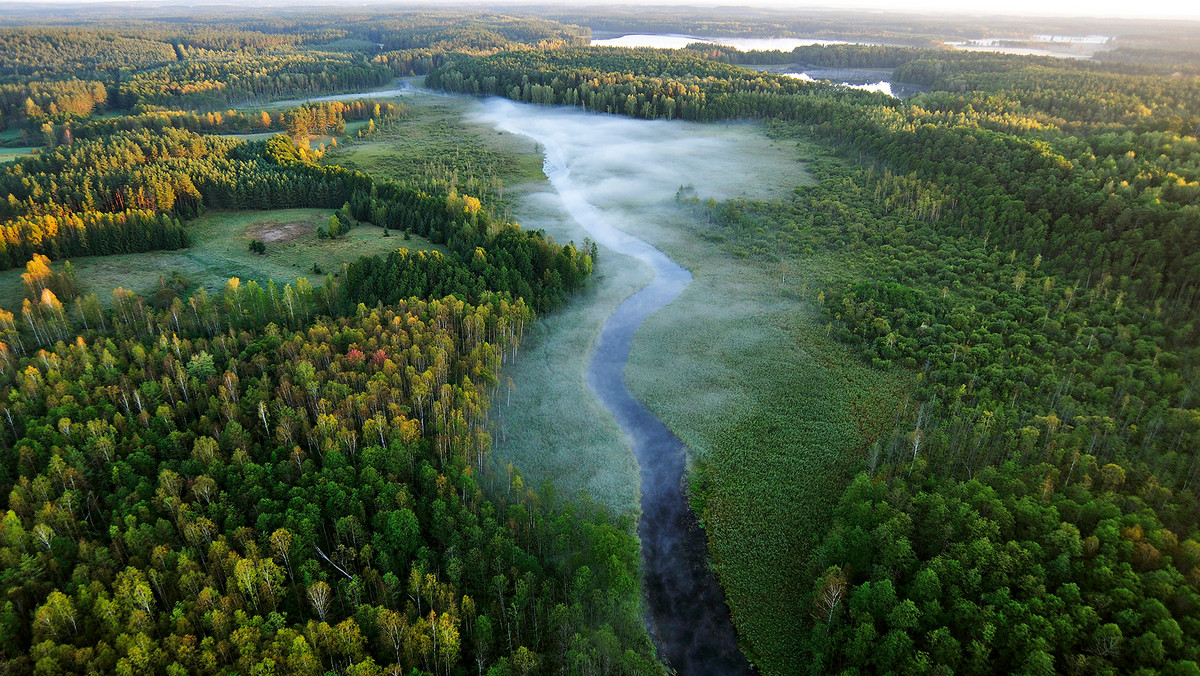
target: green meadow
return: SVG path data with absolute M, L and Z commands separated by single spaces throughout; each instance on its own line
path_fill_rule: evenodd
M 382 229 L 367 224 L 352 228 L 346 235 L 335 240 L 320 240 L 316 229 L 327 224 L 333 211 L 324 209 L 289 209 L 266 211 L 214 211 L 206 214 L 187 225 L 194 243 L 189 249 L 121 255 L 77 258 L 71 261 L 84 292 L 97 294 L 103 302 L 110 302 L 112 289 L 122 287 L 150 296 L 159 288 L 159 278 L 178 273 L 188 280 L 193 288 L 203 286 L 211 291 L 222 288 L 230 276 L 263 282 L 271 278 L 283 283 L 303 276 L 318 285 L 326 274 L 340 274 L 342 265 L 364 255 L 383 254 L 400 247 L 416 250 L 444 250 L 415 235 L 408 240 L 397 234 L 384 238 Z M 19 308 L 24 292 L 21 280 L 22 268 L 0 272 L 0 308 Z M 267 248 L 264 256 L 248 251 L 250 240 L 262 240 Z

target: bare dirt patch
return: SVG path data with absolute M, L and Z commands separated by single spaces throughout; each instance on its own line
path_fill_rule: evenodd
M 295 240 L 311 233 L 313 228 L 311 223 L 299 222 L 289 222 L 285 223 L 275 222 L 259 223 L 246 231 L 248 236 L 266 242 L 283 242 Z

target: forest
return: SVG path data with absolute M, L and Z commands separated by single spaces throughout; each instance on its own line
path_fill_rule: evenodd
M 795 575 L 810 590 L 811 624 L 802 643 L 815 671 L 1132 672 L 1140 668 L 1192 674 L 1197 658 L 1200 558 L 1196 400 L 1198 263 L 1195 257 L 1200 185 L 1196 172 L 1197 80 L 1166 77 L 1152 67 L 898 48 L 808 47 L 772 61 L 895 68 L 895 79 L 927 85 L 931 91 L 904 102 L 729 66 L 703 66 L 703 58 L 729 64 L 761 62 L 760 55 L 698 44 L 681 51 L 588 49 L 456 58 L 428 79 L 453 89 L 646 118 L 765 119 L 775 136 L 820 143 L 826 156 L 810 165 L 819 181 L 780 203 L 694 203 L 695 215 L 719 232 L 731 251 L 770 263 L 817 254 L 834 261 L 810 282 L 830 330 L 883 369 L 899 364 L 921 376 L 890 434 L 880 438 L 834 510 L 834 526 Z M 751 645 L 769 669 L 779 670 L 781 645 Z M 706 520 L 721 522 L 720 506 L 699 499 Z M 864 257 L 871 259 L 869 277 L 845 273 Z
M 398 182 L 322 162 L 309 137 L 361 138 L 408 115 L 398 101 L 366 99 L 273 105 L 272 100 L 378 87 L 415 68 L 406 50 L 492 50 L 523 43 L 548 47 L 578 42 L 578 30 L 548 22 L 412 14 L 350 30 L 320 25 L 151 26 L 141 28 L 8 28 L 1 35 L 2 125 L 37 152 L 0 167 L 0 268 L 23 268 L 24 305 L 0 312 L 0 356 L 6 427 L 0 434 L 0 660 L 15 673 L 429 673 L 660 672 L 640 613 L 638 543 L 628 516 L 524 482 L 519 468 L 489 463 L 492 404 L 534 314 L 560 306 L 591 274 L 594 251 L 560 244 L 499 217 L 477 197 L 434 186 L 421 172 Z M 231 280 L 217 292 L 167 280 L 152 298 L 124 289 L 91 289 L 68 259 L 206 246 L 190 235 L 189 222 L 210 210 L 270 210 L 299 207 L 328 208 L 327 238 L 364 226 L 396 234 L 397 251 L 385 259 L 365 257 L 320 280 Z M 440 245 L 446 253 L 404 250 L 409 234 Z
M 1187 26 L 1087 24 L 1092 30 L 1126 31 L 1123 45 L 1086 61 L 948 50 L 941 40 L 981 34 L 982 26 L 894 16 L 872 26 L 848 15 L 626 13 L 542 8 L 536 16 L 351 10 L 197 16 L 139 13 L 68 23 L 4 18 L 0 33 L 0 145 L 29 151 L 0 165 L 0 270 L 22 271 L 23 302 L 0 313 L 0 662 L 16 673 L 646 674 L 666 671 L 645 620 L 637 513 L 618 513 L 592 499 L 525 482 L 521 467 L 496 462 L 490 450 L 507 368 L 540 318 L 586 296 L 603 252 L 591 241 L 564 243 L 508 220 L 489 152 L 463 141 L 463 152 L 378 172 L 328 162 L 326 152 L 403 123 L 416 113 L 383 90 L 418 75 L 426 88 L 651 120 L 757 123 L 776 142 L 808 149 L 811 181 L 776 199 L 677 199 L 694 236 L 767 271 L 795 270 L 791 293 L 867 368 L 910 373 L 915 383 L 846 476 L 828 477 L 839 498 L 818 507 L 829 528 L 798 536 L 785 590 L 766 589 L 714 556 L 742 651 L 760 673 L 1200 673 L 1200 498 L 1200 64 Z M 222 289 L 198 288 L 165 272 L 157 292 L 89 287 L 72 261 L 204 247 L 190 225 L 208 212 L 324 209 L 323 242 L 363 227 L 395 239 L 395 249 L 289 279 L 229 279 Z M 592 31 L 806 36 L 882 42 L 746 52 L 706 43 L 675 50 L 588 47 Z M 753 559 L 772 543 L 743 541 L 720 525 L 733 521 L 717 489 L 747 480 L 697 461 L 686 489 L 709 541 Z M 927 90 L 906 100 L 746 67 L 876 68 Z M 738 589 L 802 598 L 799 623 L 755 615 Z M 353 91 L 366 99 L 314 100 Z

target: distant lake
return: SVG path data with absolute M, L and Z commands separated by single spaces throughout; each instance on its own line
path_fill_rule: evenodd
M 702 37 L 673 34 L 631 34 L 612 38 L 592 39 L 591 46 L 638 47 L 681 49 L 690 44 L 699 42 L 732 47 L 742 51 L 760 50 L 765 51 L 775 50 L 789 52 L 800 46 L 841 44 L 849 44 L 845 41 L 810 38 L 762 38 L 740 37 Z
M 891 83 L 887 81 L 865 82 L 860 83 L 844 82 L 836 82 L 836 80 L 829 80 L 834 84 L 854 89 L 883 93 L 896 99 L 896 95 L 893 92 Z M 818 81 L 817 79 L 805 72 L 783 72 L 782 75 L 806 81 L 813 82 Z
M 753 69 L 770 72 L 806 81 L 827 81 L 833 84 L 851 88 L 882 93 L 892 97 L 903 99 L 928 90 L 919 86 L 891 81 L 892 69 L 858 68 L 806 68 L 800 71 L 795 64 L 790 66 L 746 66 Z
M 1074 36 L 1056 35 L 1037 35 L 1029 37 L 1017 37 L 983 38 L 944 43 L 952 48 L 967 51 L 983 51 L 1019 55 L 1047 56 L 1071 59 L 1091 59 L 1096 52 L 1110 48 L 1111 38 L 1103 35 Z

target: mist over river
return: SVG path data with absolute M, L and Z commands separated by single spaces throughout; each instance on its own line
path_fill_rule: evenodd
M 664 662 L 685 674 L 727 674 L 750 671 L 739 649 L 721 589 L 708 566 L 705 536 L 687 504 L 682 489 L 687 453 L 681 442 L 625 388 L 625 369 L 637 329 L 645 319 L 674 300 L 692 282 L 692 275 L 638 235 L 639 225 L 657 217 L 683 185 L 700 198 L 771 194 L 773 186 L 786 184 L 789 174 L 801 175 L 796 162 L 771 149 L 771 142 L 749 125 L 703 125 L 674 121 L 647 121 L 492 99 L 485 101 L 474 120 L 536 141 L 545 153 L 544 169 L 564 210 L 602 248 L 598 265 L 632 260 L 610 255 L 620 253 L 652 268 L 651 283 L 623 300 L 599 331 L 586 370 L 587 387 L 615 419 L 632 448 L 640 468 L 641 510 L 638 533 L 642 541 L 644 590 L 650 628 Z

